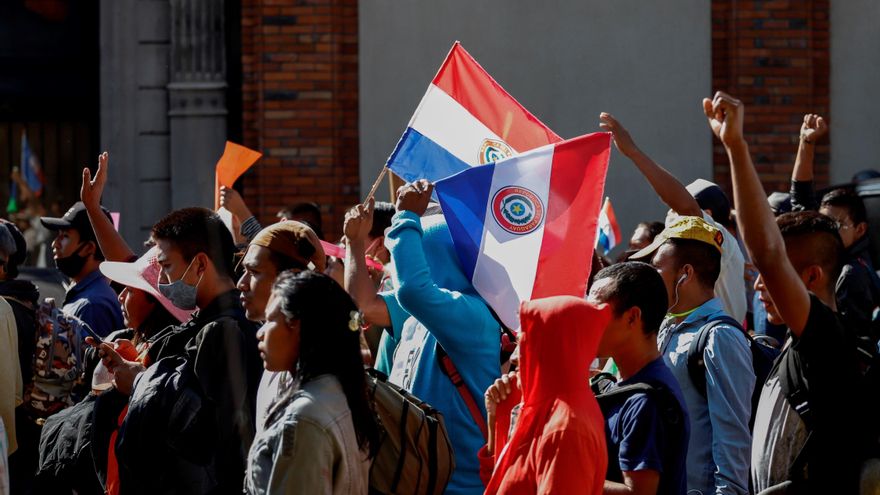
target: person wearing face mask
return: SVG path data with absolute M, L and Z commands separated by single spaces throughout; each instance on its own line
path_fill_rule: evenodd
M 85 367 L 95 370 L 90 382 L 91 392 L 87 398 L 73 406 L 47 418 L 40 441 L 40 462 L 36 488 L 46 492 L 73 489 L 80 493 L 90 493 L 98 491 L 112 495 L 120 494 L 115 444 L 120 424 L 128 405 L 128 396 L 113 389 L 113 376 L 103 365 L 97 363 L 97 353 L 93 347 L 84 352 Z M 104 338 L 104 342 L 111 342 L 117 350 L 140 363 L 146 364 L 146 351 L 151 337 L 164 328 L 189 320 L 191 312 L 176 308 L 157 291 L 156 284 L 160 268 L 156 259 L 158 250 L 154 247 L 133 263 L 104 261 L 100 266 L 101 272 L 111 280 L 124 286 L 118 298 L 123 312 L 126 328 L 113 332 Z M 91 442 L 81 443 L 82 431 L 88 431 Z M 79 445 L 74 453 L 69 453 L 70 445 Z M 90 337 L 86 341 L 93 346 L 99 344 Z
M 735 327 L 735 322 L 725 311 L 720 300 L 715 297 L 714 288 L 721 269 L 722 249 L 725 237 L 721 231 L 698 216 L 685 216 L 673 222 L 647 247 L 633 255 L 631 259 L 645 259 L 652 255 L 651 263 L 661 275 L 669 297 L 667 314 L 659 330 L 657 341 L 661 355 L 680 385 L 690 417 L 690 435 L 686 464 L 688 493 L 747 495 L 751 434 L 749 425 L 755 379 L 750 345 L 742 329 Z M 704 327 L 709 334 L 703 354 L 706 382 L 705 393 L 689 378 L 688 351 L 692 341 Z
M 105 277 L 99 272 L 99 265 L 105 258 L 98 244 L 87 214 L 85 205 L 81 201 L 76 203 L 60 218 L 50 217 L 41 217 L 40 221 L 44 227 L 55 232 L 56 236 L 52 244 L 53 255 L 57 269 L 71 280 L 74 285 L 67 291 L 62 309 L 65 314 L 79 318 L 102 337 L 123 327 L 122 315 L 116 294 Z M 109 218 L 109 212 L 102 208 L 103 213 Z
M 157 290 L 180 310 L 199 309 L 187 323 L 166 328 L 152 337 L 147 357 L 149 366 L 123 359 L 110 344 L 101 344 L 100 350 L 104 363 L 114 374 L 114 384 L 119 391 L 130 394 L 130 408 L 121 427 L 116 453 L 119 463 L 120 483 L 127 493 L 167 493 L 184 491 L 188 493 L 241 493 L 247 452 L 254 437 L 255 398 L 262 370 L 256 339 L 256 324 L 247 320 L 232 279 L 234 246 L 232 236 L 216 213 L 204 208 L 186 208 L 169 213 L 152 227 L 151 238 L 158 252 L 157 261 L 161 268 L 157 278 Z M 174 408 L 181 393 L 211 408 L 211 439 L 206 439 L 192 432 L 190 423 L 174 423 L 181 408 Z M 184 379 L 183 389 L 174 388 L 174 377 Z M 210 440 L 211 445 L 202 444 L 202 440 Z

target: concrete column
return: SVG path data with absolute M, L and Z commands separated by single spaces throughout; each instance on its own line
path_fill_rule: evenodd
M 222 0 L 171 0 L 171 79 L 167 87 L 169 94 L 168 116 L 170 125 L 171 208 L 192 206 L 213 206 L 214 167 L 223 149 L 226 138 L 226 101 L 224 22 L 224 6 Z
M 168 98 L 169 4 L 164 0 L 101 0 L 100 9 L 100 106 L 101 148 L 110 151 L 110 174 L 103 200 L 108 209 L 121 212 L 121 234 L 136 249 L 147 238 L 151 225 L 170 209 L 169 192 Z

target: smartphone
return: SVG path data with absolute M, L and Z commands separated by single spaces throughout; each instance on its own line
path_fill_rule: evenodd
M 94 346 L 97 347 L 104 343 L 103 338 L 99 335 L 86 323 L 80 320 L 77 321 L 89 336 L 90 336 L 96 341 L 97 345 Z

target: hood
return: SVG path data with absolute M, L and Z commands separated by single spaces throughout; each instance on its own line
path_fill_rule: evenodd
M 595 306 L 581 298 L 570 296 L 557 296 L 522 303 L 520 309 L 521 330 L 520 337 L 520 379 L 525 405 L 532 405 L 564 395 L 589 393 L 589 375 L 591 362 L 595 359 L 602 334 L 611 316 L 611 312 L 607 305 Z
M 468 278 L 463 271 L 457 254 L 455 250 L 451 235 L 443 215 L 430 215 L 422 217 L 421 224 L 423 230 L 422 241 L 424 254 L 431 273 L 432 279 L 438 287 L 454 291 L 476 295 L 476 291 Z
M 0 282 L 0 296 L 5 296 L 12 297 L 21 301 L 32 304 L 36 307 L 39 296 L 38 288 L 30 281 L 24 280 L 8 280 L 6 281 Z

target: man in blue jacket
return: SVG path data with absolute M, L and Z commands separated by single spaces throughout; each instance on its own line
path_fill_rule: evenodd
M 741 330 L 727 323 L 717 323 L 726 316 L 720 300 L 715 298 L 714 288 L 720 272 L 723 232 L 699 217 L 686 215 L 670 225 L 647 247 L 632 256 L 632 260 L 652 256 L 651 262 L 663 278 L 669 299 L 667 315 L 660 327 L 657 339 L 660 352 L 681 387 L 690 418 L 690 437 L 687 455 L 687 487 L 690 492 L 720 495 L 746 495 L 748 491 L 748 472 L 751 438 L 749 423 L 751 412 L 751 400 L 756 380 L 748 341 Z M 704 327 L 710 333 L 703 354 L 705 366 L 706 392 L 702 393 L 691 379 L 688 367 L 688 351 L 691 343 Z
M 474 418 L 465 395 L 478 399 L 500 374 L 500 325 L 461 269 L 445 220 L 440 214 L 423 216 L 431 199 L 433 185 L 422 180 L 403 186 L 398 192 L 395 214 L 385 236 L 385 243 L 395 267 L 393 278 L 396 290 L 377 295 L 367 272 L 364 243 L 371 226 L 373 201 L 353 208 L 346 216 L 345 233 L 349 247 L 345 264 L 346 286 L 364 313 L 368 323 L 389 327 L 399 344 L 394 356 L 390 380 L 429 403 L 443 413 L 456 458 L 456 469 L 446 491 L 451 494 L 483 493 L 476 453 L 485 442 L 482 431 L 486 416 L 483 401 L 475 400 L 480 417 Z M 443 351 L 451 358 L 466 386 L 458 390 L 440 366 Z

